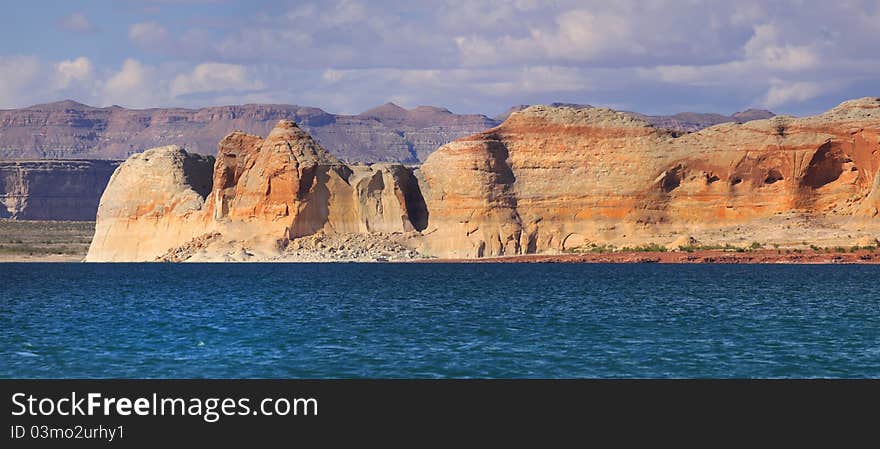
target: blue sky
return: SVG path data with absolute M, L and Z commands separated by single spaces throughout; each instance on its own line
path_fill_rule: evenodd
M 576 102 L 651 113 L 694 111 L 729 113 L 753 106 L 796 115 L 821 112 L 848 98 L 880 95 L 880 0 L 842 1 L 782 0 L 778 1 L 624 0 L 615 1 L 467 0 L 396 1 L 337 0 L 315 1 L 153 0 L 122 0 L 50 1 L 6 1 L 0 31 L 0 108 L 11 108 L 68 98 L 97 106 L 156 107 L 177 106 L 190 107 L 261 102 L 309 105 L 337 113 L 356 113 L 390 100 L 408 108 L 425 104 L 447 107 L 455 112 L 495 115 L 515 104 Z

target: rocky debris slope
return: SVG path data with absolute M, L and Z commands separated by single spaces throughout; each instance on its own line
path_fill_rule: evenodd
M 757 242 L 770 235 L 783 242 L 815 236 L 830 240 L 854 239 L 877 234 L 880 193 L 880 98 L 866 98 L 846 102 L 822 115 L 798 119 L 786 117 L 719 125 L 683 136 L 657 127 L 632 115 L 607 109 L 534 106 L 513 114 L 500 127 L 447 144 L 433 153 L 421 167 L 422 186 L 430 218 L 421 250 L 427 254 L 461 258 L 572 251 L 598 244 L 630 245 L 650 242 L 667 243 L 687 234 L 712 243 L 745 236 Z M 791 226 L 801 215 L 820 228 Z
M 69 100 L 12 110 L 0 110 L 0 159 L 94 158 L 103 159 L 121 159 L 147 148 L 173 144 L 187 148 L 190 152 L 214 155 L 218 141 L 233 130 L 265 136 L 278 120 L 287 119 L 295 121 L 338 157 L 348 161 L 379 162 L 383 161 L 412 163 L 420 161 L 439 146 L 452 140 L 496 126 L 499 122 L 481 115 L 458 115 L 445 109 L 423 106 L 407 110 L 390 103 L 357 115 L 335 115 L 313 107 L 259 104 L 209 107 L 200 109 L 165 108 L 137 110 L 118 107 L 95 108 Z
M 374 261 L 407 261 L 425 258 L 412 248 L 411 240 L 417 236 L 413 233 L 368 233 L 328 234 L 323 231 L 316 234 L 292 240 L 283 253 L 276 260 L 294 262 L 337 261 L 365 262 Z
M 0 218 L 8 218 L 26 220 L 56 220 L 89 221 L 94 220 L 99 199 L 111 176 L 120 161 L 98 160 L 39 160 L 35 161 L 0 161 Z
M 96 232 L 87 261 L 148 261 L 158 259 L 178 260 L 189 254 L 199 260 L 224 260 L 229 257 L 257 260 L 277 259 L 284 254 L 292 240 L 324 232 L 329 235 L 413 232 L 426 226 L 426 212 L 416 179 L 410 169 L 399 164 L 347 165 L 329 153 L 292 121 L 282 119 L 265 139 L 236 131 L 222 140 L 217 158 L 195 155 L 175 146 L 156 148 L 131 157 L 117 169 L 106 190 L 98 210 Z
M 182 245 L 170 249 L 165 253 L 156 258 L 156 262 L 183 262 L 191 259 L 194 255 L 207 248 L 213 241 L 222 235 L 218 232 L 210 232 L 194 238 Z
M 180 246 L 172 248 L 162 255 L 156 258 L 157 262 L 388 262 L 411 261 L 426 258 L 412 248 L 410 241 L 416 234 L 410 233 L 347 233 L 343 234 L 320 232 L 291 240 L 277 255 L 266 257 L 257 256 L 244 241 L 221 241 L 222 235 L 218 232 L 212 232 L 199 236 Z

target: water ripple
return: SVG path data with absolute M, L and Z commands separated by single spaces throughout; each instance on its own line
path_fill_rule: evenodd
M 880 291 L 876 287 L 880 266 L 763 265 L 755 266 L 646 265 L 380 264 L 171 265 L 157 264 L 0 264 L 0 345 L 8 351 L 0 354 L 0 377 L 426 377 L 880 377 Z

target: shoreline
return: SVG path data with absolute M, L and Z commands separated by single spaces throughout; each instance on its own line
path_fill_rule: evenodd
M 279 260 L 271 261 L 204 262 L 208 263 L 412 263 L 584 263 L 624 264 L 645 263 L 678 264 L 880 264 L 880 249 L 863 249 L 852 251 L 796 250 L 786 249 L 760 249 L 743 251 L 721 250 L 668 251 L 631 251 L 561 254 L 537 254 L 491 257 L 475 259 L 455 258 L 434 258 L 399 260 L 377 260 L 351 261 L 333 260 L 300 262 Z M 0 263 L 83 263 L 84 255 L 62 254 L 33 255 L 29 254 L 0 254 Z M 158 262 L 140 262 L 142 263 L 168 263 Z
M 0 263 L 70 263 L 74 262 L 78 263 L 83 261 L 85 255 L 79 254 L 0 254 Z
M 760 249 L 739 252 L 728 250 L 709 250 L 653 252 L 649 251 L 630 251 L 543 255 L 542 254 L 506 256 L 476 259 L 428 259 L 413 261 L 419 263 L 599 263 L 622 264 L 645 263 L 680 264 L 880 264 L 880 250 L 834 251 L 810 250 Z

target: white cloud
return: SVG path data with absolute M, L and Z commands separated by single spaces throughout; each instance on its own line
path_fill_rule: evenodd
M 814 35 L 802 36 L 777 23 L 761 23 L 753 25 L 751 37 L 742 45 L 739 57 L 718 64 L 696 65 L 661 65 L 639 69 L 640 76 L 647 81 L 652 79 L 673 85 L 735 90 L 741 93 L 746 92 L 749 103 L 766 107 L 792 106 L 812 100 L 825 94 L 840 89 L 848 83 L 869 78 L 878 79 L 872 72 L 877 68 L 877 61 L 858 58 L 850 59 L 829 44 L 827 40 L 818 38 Z
M 88 58 L 82 57 L 50 63 L 32 55 L 21 55 L 17 56 L 0 56 L 0 108 L 11 108 L 28 106 L 33 104 L 56 101 L 70 98 L 88 102 L 97 100 L 94 95 L 99 81 L 95 75 L 94 66 Z
M 329 82 L 334 83 L 340 81 L 344 79 L 344 72 L 338 70 L 330 69 L 326 69 L 322 74 L 322 79 Z
M 765 96 L 762 102 L 763 106 L 772 108 L 788 104 L 794 102 L 802 102 L 814 98 L 823 93 L 823 88 L 820 84 L 811 82 L 793 82 L 791 83 L 779 83 L 770 87 Z
M 246 98 L 267 100 L 267 96 L 258 96 L 267 85 L 258 78 L 256 72 L 243 66 L 223 63 L 207 63 L 195 65 L 167 64 L 152 65 L 133 58 L 127 59 L 114 70 L 97 70 L 90 58 L 82 57 L 50 63 L 33 56 L 0 57 L 0 108 L 12 108 L 65 99 L 73 99 L 96 106 L 118 105 L 137 108 L 149 107 L 192 106 L 188 97 L 199 94 L 200 105 L 237 103 Z M 282 80 L 276 76 L 276 85 Z
M 528 29 L 528 36 L 518 37 L 507 35 L 492 39 L 479 36 L 459 36 L 454 39 L 461 53 L 463 65 L 471 66 L 481 66 L 512 61 L 556 60 L 561 61 L 578 61 L 587 62 L 610 53 L 633 55 L 645 54 L 646 50 L 634 37 L 631 22 L 622 16 L 614 14 L 599 15 L 588 10 L 571 10 L 558 15 L 555 20 L 555 26 L 549 28 L 535 27 Z
M 64 30 L 77 33 L 89 33 L 97 31 L 97 27 L 83 14 L 78 12 L 66 16 L 59 19 L 58 24 L 59 27 Z
M 94 68 L 92 63 L 87 57 L 81 57 L 71 60 L 65 60 L 55 64 L 56 78 L 57 88 L 66 88 L 75 83 L 88 82 L 93 80 L 94 72 Z
M 792 71 L 809 69 L 819 64 L 820 58 L 812 45 L 794 45 L 782 44 L 780 33 L 776 26 L 769 24 L 762 24 L 754 27 L 754 35 L 743 47 L 747 59 L 755 60 L 767 68 Z
M 751 106 L 768 106 L 792 113 L 816 112 L 850 96 L 872 95 L 880 88 L 880 60 L 875 47 L 880 38 L 880 4 L 875 0 L 857 0 L 835 3 L 807 0 L 717 2 L 704 0 L 485 0 L 436 0 L 429 2 L 345 0 L 255 1 L 235 16 L 202 13 L 213 7 L 191 5 L 179 10 L 175 3 L 200 0 L 167 0 L 161 7 L 127 8 L 138 17 L 121 33 L 115 28 L 103 30 L 109 39 L 127 38 L 130 45 L 102 45 L 100 58 L 94 46 L 52 60 L 22 59 L 20 70 L 8 65 L 0 75 L 0 99 L 5 105 L 72 98 L 98 105 L 185 106 L 256 101 L 286 102 L 324 107 L 333 112 L 357 112 L 389 100 L 433 104 L 464 112 L 500 112 L 512 104 L 561 101 L 619 105 L 650 113 L 676 112 L 684 107 L 725 113 Z
M 329 26 L 336 26 L 350 24 L 359 24 L 369 19 L 366 7 L 361 3 L 355 0 L 340 0 L 332 7 L 327 9 L 328 12 L 322 16 L 322 22 Z
M 183 96 L 196 93 L 227 93 L 231 91 L 246 91 L 263 89 L 265 85 L 259 80 L 254 78 L 243 65 L 216 63 L 204 63 L 197 66 L 189 73 L 177 75 L 170 84 L 170 94 L 175 97 Z
M 136 44 L 146 49 L 159 50 L 170 42 L 170 35 L 167 29 L 161 25 L 155 22 L 144 22 L 132 24 L 129 28 L 128 36 Z
M 24 106 L 32 89 L 38 89 L 42 75 L 42 65 L 39 59 L 33 56 L 0 56 L 0 104 L 4 107 L 17 107 Z
M 494 108 L 487 111 L 486 105 L 501 101 L 506 104 L 515 96 L 531 96 L 551 92 L 559 96 L 553 99 L 561 101 L 594 89 L 590 77 L 580 68 L 556 66 L 537 66 L 512 70 L 505 68 L 408 69 L 385 68 L 330 70 L 320 73 L 319 79 L 309 79 L 299 75 L 283 75 L 284 78 L 303 79 L 301 83 L 290 91 L 278 93 L 279 97 L 294 96 L 300 104 L 318 104 L 340 113 L 358 113 L 370 107 L 389 101 L 408 107 L 423 105 L 453 106 L 464 112 L 494 112 Z M 453 105 L 448 101 L 452 98 L 458 99 L 459 104 Z
M 157 77 L 156 69 L 146 65 L 134 59 L 126 59 L 120 70 L 108 78 L 102 89 L 102 104 L 116 104 L 129 107 L 142 107 L 157 106 L 165 99 L 159 86 L 160 81 Z

